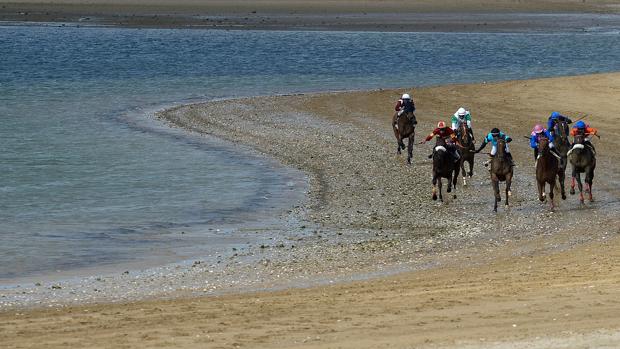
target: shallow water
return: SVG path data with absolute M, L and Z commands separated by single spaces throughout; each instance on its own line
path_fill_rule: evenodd
M 300 201 L 304 186 L 302 174 L 221 142 L 169 132 L 142 116 L 150 109 L 173 103 L 232 97 L 327 90 L 358 89 L 484 81 L 614 71 L 620 70 L 620 37 L 617 33 L 505 34 L 294 32 L 163 30 L 23 26 L 19 27 L 0 27 L 0 108 L 2 149 L 0 157 L 0 284 L 20 277 L 70 271 L 86 267 L 134 263 L 147 265 L 177 260 L 202 251 L 184 252 L 188 247 L 247 243 L 247 238 L 231 241 L 210 229 L 260 223 L 261 217 L 274 215 Z

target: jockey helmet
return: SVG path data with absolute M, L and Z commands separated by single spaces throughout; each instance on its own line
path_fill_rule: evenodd
M 466 115 L 466 110 L 462 107 L 460 107 L 457 111 L 458 116 L 462 118 L 463 117 Z
M 543 132 L 544 130 L 543 126 L 539 124 L 538 124 L 536 125 L 535 125 L 534 129 L 534 133 L 539 134 Z
M 491 135 L 494 136 L 499 136 L 500 132 L 501 131 L 497 128 L 493 128 L 491 131 Z
M 576 122 L 575 127 L 579 129 L 585 129 L 586 127 L 586 125 L 584 121 L 581 120 Z
M 446 125 L 444 121 L 440 121 L 437 126 L 438 128 L 442 129 L 446 127 Z
M 402 95 L 401 99 L 411 99 L 410 95 L 406 93 Z
M 553 119 L 557 119 L 560 115 L 560 113 L 555 111 L 551 113 L 550 118 Z

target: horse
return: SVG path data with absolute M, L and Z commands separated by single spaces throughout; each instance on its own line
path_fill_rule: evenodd
M 407 150 L 408 154 L 407 163 L 411 165 L 413 146 L 415 135 L 415 127 L 417 123 L 416 116 L 413 112 L 404 113 L 400 116 L 396 113 L 395 113 L 392 120 L 393 131 L 397 141 L 397 154 L 401 155 L 401 149 L 405 150 L 403 139 L 407 138 L 408 140 Z
M 551 152 L 549 145 L 549 139 L 545 137 L 541 137 L 539 141 L 539 156 L 536 162 L 536 177 L 538 189 L 538 197 L 541 202 L 544 202 L 546 198 L 545 189 L 546 184 L 549 184 L 550 189 L 549 194 L 551 209 L 555 207 L 553 200 L 554 198 L 554 189 L 557 183 L 555 178 L 563 175 L 559 165 L 560 160 L 553 154 Z M 562 190 L 562 199 L 567 199 L 563 187 Z
M 444 139 L 438 136 L 437 139 L 433 154 L 432 179 L 433 188 L 432 191 L 432 199 L 437 201 L 437 188 L 439 192 L 439 198 L 443 203 L 442 190 L 442 182 L 441 178 L 446 178 L 448 181 L 448 185 L 447 192 L 450 193 L 453 187 L 456 192 L 457 183 L 460 167 L 458 163 L 455 160 L 454 156 L 448 151 L 446 143 Z M 454 194 L 452 198 L 456 199 L 456 194 Z
M 577 135 L 574 139 L 574 144 L 572 148 L 568 153 L 568 157 L 572 167 L 572 179 L 570 192 L 571 196 L 575 194 L 575 179 L 577 179 L 578 186 L 580 193 L 580 202 L 584 204 L 583 189 L 580 174 L 585 172 L 585 181 L 586 191 L 589 195 L 590 202 L 593 202 L 592 191 L 592 183 L 594 176 L 594 172 L 596 165 L 596 160 L 594 152 L 586 145 L 584 145 L 585 137 L 582 135 Z
M 560 186 L 564 192 L 564 182 L 566 169 L 568 161 L 567 160 L 567 154 L 571 146 L 569 138 L 569 128 L 567 122 L 564 120 L 558 120 L 554 127 L 554 143 L 556 151 L 560 154 L 560 160 L 559 167 L 562 174 L 560 178 Z
M 509 203 L 509 197 L 512 195 L 511 190 L 511 183 L 513 176 L 513 168 L 510 160 L 506 154 L 506 145 L 505 140 L 501 138 L 497 140 L 497 152 L 493 157 L 491 161 L 491 167 L 490 171 L 492 186 L 495 198 L 494 201 L 494 212 L 497 212 L 497 208 L 498 204 L 501 200 L 499 185 L 500 182 L 506 182 L 506 189 L 505 193 L 506 197 L 505 206 L 508 207 Z
M 470 179 L 473 175 L 473 168 L 475 152 L 475 145 L 473 140 L 470 134 L 466 123 L 461 123 L 459 129 L 459 133 L 458 138 L 461 145 L 460 169 L 462 173 L 463 179 L 463 185 L 466 186 L 467 184 L 466 179 L 466 175 L 468 175 Z M 465 162 L 469 162 L 469 171 L 468 174 L 465 170 Z

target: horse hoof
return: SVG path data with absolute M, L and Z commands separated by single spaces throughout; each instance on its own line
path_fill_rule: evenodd
M 447 191 L 449 194 L 452 190 L 452 188 L 450 187 L 449 188 L 448 186 Z
M 510 191 L 509 190 L 507 195 L 510 197 L 512 196 L 512 192 Z
M 566 200 L 566 195 L 564 194 L 562 194 L 561 198 L 562 196 L 562 200 Z
M 432 199 L 432 200 L 436 201 L 437 199 L 437 195 L 433 194 Z
M 569 193 L 572 195 L 576 194 L 575 193 L 574 187 L 573 189 L 572 187 Z

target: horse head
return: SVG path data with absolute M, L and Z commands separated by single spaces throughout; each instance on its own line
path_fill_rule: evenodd
M 549 140 L 547 137 L 543 137 L 541 136 L 538 141 L 538 143 L 539 151 L 542 153 L 549 151 Z
M 584 144 L 585 140 L 585 136 L 582 134 L 576 134 L 574 138 L 574 144 Z
M 499 158 L 503 158 L 506 152 L 506 143 L 504 139 L 502 138 L 498 138 L 497 141 L 497 151 L 496 156 Z
M 467 126 L 466 123 L 462 123 L 459 127 L 459 142 L 464 146 L 462 147 L 467 148 L 470 146 L 471 142 L 471 137 Z

